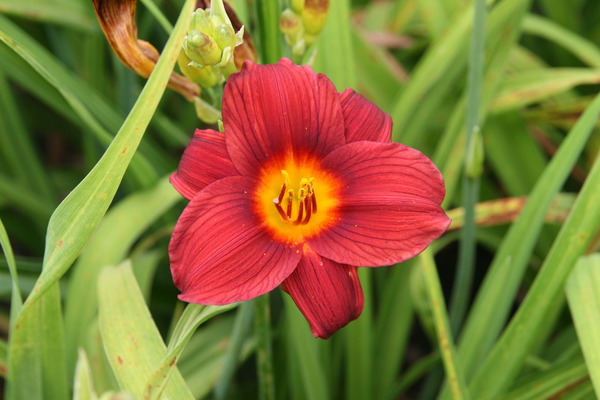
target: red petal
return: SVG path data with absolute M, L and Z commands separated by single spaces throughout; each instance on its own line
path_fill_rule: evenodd
M 392 121 L 390 116 L 382 111 L 374 104 L 353 90 L 348 88 L 340 96 L 345 121 L 346 135 L 346 140 L 348 143 L 358 141 L 373 141 L 390 143 L 391 139 Z
M 179 193 L 190 200 L 201 190 L 208 185 L 218 180 L 228 176 L 239 175 L 232 163 L 226 150 L 224 134 L 213 130 L 196 130 L 194 136 L 184 152 L 177 171 L 171 175 L 170 181 Z
M 239 176 L 225 178 L 208 186 L 194 197 L 184 211 L 176 224 L 169 248 L 171 263 L 171 270 L 175 284 L 183 293 L 178 297 L 184 301 L 202 304 L 222 305 L 253 298 L 272 290 L 291 274 L 296 267 L 301 256 L 299 249 L 275 242 L 266 234 L 251 211 L 251 190 L 253 183 L 251 179 Z
M 360 266 L 382 266 L 400 262 L 410 258 L 421 252 L 434 240 L 444 233 L 450 222 L 440 205 L 445 193 L 443 178 L 433 163 L 421 153 L 406 146 L 396 143 L 354 142 L 334 151 L 323 162 L 323 166 L 339 175 L 343 189 L 340 195 L 341 205 L 339 223 L 306 241 L 316 252 L 337 262 Z
M 237 169 L 244 175 L 253 175 L 268 162 L 272 163 L 274 158 L 282 159 L 290 155 L 298 157 L 308 153 L 319 159 L 335 148 L 345 144 L 343 116 L 339 96 L 332 82 L 323 75 L 314 73 L 310 67 L 293 65 L 287 58 L 273 65 L 257 65 L 247 60 L 241 72 L 231 76 L 226 85 L 223 100 L 223 119 L 225 127 L 228 151 Z
M 356 267 L 337 263 L 318 255 L 305 245 L 302 257 L 296 269 L 282 284 L 282 289 L 289 293 L 309 323 L 312 332 L 315 337 L 326 339 L 338 330 L 359 316 L 363 308 L 364 299 L 358 276 Z

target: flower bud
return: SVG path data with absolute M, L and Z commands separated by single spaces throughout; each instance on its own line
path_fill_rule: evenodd
M 290 9 L 286 9 L 282 12 L 279 23 L 281 31 L 282 31 L 287 39 L 292 38 L 296 39 L 298 36 L 302 35 L 303 27 L 302 23 L 299 17 L 295 12 Z
M 197 68 L 212 67 L 224 67 L 233 62 L 233 48 L 243 43 L 243 25 L 236 34 L 223 4 L 223 0 L 212 0 L 211 5 L 210 12 L 200 8 L 195 11 L 192 23 L 185 39 L 183 48 L 185 53 L 192 62 L 192 66 Z
M 205 33 L 193 30 L 188 33 L 183 45 L 185 54 L 198 66 L 212 66 L 220 62 L 222 57 L 222 50 L 216 42 L 209 36 Z
M 304 8 L 304 6 L 305 0 L 291 0 L 291 7 L 294 12 L 298 14 L 301 14 Z
M 311 36 L 313 39 L 310 43 L 314 42 L 315 37 L 322 29 L 326 20 L 329 8 L 329 0 L 305 0 L 304 7 L 302 13 L 302 19 L 307 36 Z M 309 42 L 308 37 L 307 38 L 307 42 Z
M 302 58 L 306 50 L 306 48 L 315 42 L 326 21 L 329 5 L 329 0 L 291 0 L 291 9 L 285 9 L 282 13 L 280 19 L 280 29 L 284 33 L 286 41 L 291 46 L 294 58 Z
M 193 63 L 183 50 L 178 57 L 178 64 L 181 71 L 188 79 L 195 83 L 207 88 L 213 87 L 223 82 L 223 78 L 222 74 L 211 67 L 204 67 L 200 68 L 192 66 Z
M 210 32 L 212 29 L 212 24 L 210 20 L 210 13 L 203 9 L 197 9 L 194 13 L 191 25 L 189 30 L 195 30 L 203 32 Z

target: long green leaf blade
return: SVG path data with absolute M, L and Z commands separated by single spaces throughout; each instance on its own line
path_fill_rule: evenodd
M 115 376 L 121 389 L 134 395 L 136 399 L 147 399 L 153 388 L 148 385 L 149 381 L 158 365 L 160 365 L 166 353 L 166 347 L 145 303 L 141 292 L 131 269 L 130 262 L 126 261 L 121 266 L 104 268 L 98 282 L 99 310 L 99 325 L 105 351 Z M 172 399 L 194 399 L 178 371 L 175 370 L 165 388 L 165 397 Z
M 597 397 L 600 397 L 600 253 L 581 258 L 567 281 L 566 292 L 569 305 L 590 376 Z
M 546 328 L 544 320 L 555 311 L 557 299 L 561 299 L 565 282 L 580 256 L 585 252 L 592 239 L 596 236 L 600 229 L 600 190 L 600 158 L 597 158 L 594 165 L 577 198 L 568 219 L 563 226 L 524 301 L 501 338 L 475 376 L 470 387 L 474 396 L 480 400 L 494 399 L 505 390 L 510 382 L 519 372 L 525 358 L 537 344 L 537 340 Z M 590 124 L 589 118 L 597 118 L 598 112 L 594 113 L 600 104 L 600 95 L 581 119 L 581 125 Z

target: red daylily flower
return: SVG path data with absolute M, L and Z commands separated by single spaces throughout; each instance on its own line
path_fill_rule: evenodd
M 363 295 L 356 268 L 390 265 L 409 259 L 422 251 L 445 231 L 450 221 L 440 206 L 445 193 L 443 178 L 431 161 L 418 151 L 398 143 L 391 143 L 391 118 L 353 90 L 338 93 L 330 80 L 322 74 L 315 74 L 310 67 L 294 65 L 290 60 L 284 59 L 273 65 L 259 65 L 246 61 L 240 73 L 231 76 L 225 88 L 222 113 L 225 133 L 209 130 L 197 130 L 171 180 L 176 189 L 190 201 L 177 223 L 169 247 L 172 274 L 181 300 L 194 303 L 219 305 L 248 300 L 268 292 L 280 285 L 293 299 L 308 321 L 315 337 L 326 338 L 361 314 Z

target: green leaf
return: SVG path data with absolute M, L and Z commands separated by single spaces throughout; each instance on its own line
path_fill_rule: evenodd
M 47 50 L 40 45 L 25 32 L 6 18 L 0 15 L 0 39 L 25 60 L 49 83 L 58 90 L 69 105 L 68 111 L 72 110 L 100 142 L 108 146 L 113 139 L 113 135 L 106 130 L 105 125 L 110 131 L 119 129 L 121 118 L 117 112 L 100 96 L 86 84 L 77 78 Z M 149 185 L 155 175 L 154 168 L 143 156 L 137 155 L 132 162 L 132 173 L 141 185 Z M 154 152 L 153 165 L 161 161 L 161 154 Z M 65 101 L 61 100 L 57 103 L 62 105 Z M 17 64 L 11 68 L 19 68 Z M 49 96 L 46 90 L 44 96 Z M 31 79 L 26 75 L 25 80 Z M 147 111 L 152 114 L 150 107 Z M 62 107 L 59 112 L 64 113 Z M 47 97 L 47 102 L 51 99 Z M 67 117 L 72 119 L 72 115 Z
M 410 260 L 392 267 L 385 277 L 385 285 L 377 291 L 381 296 L 378 303 L 374 337 L 378 339 L 374 340 L 374 357 L 377 367 L 373 369 L 375 398 L 384 398 L 391 385 L 398 376 L 405 353 L 407 344 L 411 330 L 414 313 L 411 292 L 410 277 L 413 273 L 415 265 L 414 261 Z
M 208 306 L 193 304 L 188 304 L 177 324 L 173 332 L 166 354 L 154 372 L 149 378 L 146 387 L 150 389 L 147 392 L 147 398 L 151 400 L 156 400 L 160 399 L 164 388 L 172 374 L 176 371 L 175 364 L 180 358 L 182 352 L 196 330 L 201 324 L 214 316 L 229 310 L 237 306 L 237 302 L 229 305 L 219 306 L 212 305 Z
M 541 229 L 546 211 L 554 196 L 558 193 L 585 144 L 600 113 L 600 96 L 598 96 L 573 128 L 539 179 L 519 217 L 511 227 L 497 252 L 473 305 L 459 343 L 459 352 L 463 365 L 468 372 L 481 368 L 480 362 L 493 344 L 505 323 L 507 316 L 531 255 L 537 237 Z
M 502 400 L 532 400 L 558 398 L 564 392 L 587 378 L 587 371 L 583 360 L 580 355 L 574 358 L 554 364 L 548 369 L 531 373 L 521 379 L 516 388 L 510 391 Z
M 10 14 L 42 22 L 49 22 L 67 25 L 81 30 L 88 31 L 98 30 L 98 27 L 91 11 L 91 7 L 87 7 L 84 2 L 64 0 L 0 0 L 0 13 Z
M 548 325 L 543 322 L 552 320 L 552 316 L 559 308 L 558 303 L 563 300 L 563 291 L 565 282 L 580 256 L 587 250 L 588 246 L 599 230 L 600 224 L 600 190 L 600 159 L 598 157 L 577 198 L 570 214 L 563 226 L 525 299 L 499 341 L 483 364 L 479 367 L 470 387 L 474 396 L 479 400 L 494 399 L 505 390 L 512 379 L 517 376 L 527 355 L 539 345 L 539 338 L 547 334 Z M 582 130 L 597 118 L 600 107 L 600 95 L 582 117 L 577 127 Z M 502 292 L 506 290 L 501 281 L 494 281 L 495 285 L 501 286 Z M 566 165 L 567 173 L 571 165 Z M 530 203 L 535 203 L 530 198 Z
M 62 399 L 68 398 L 69 388 L 66 372 L 64 348 L 64 337 L 59 288 L 57 282 L 47 290 L 45 295 L 38 301 L 29 304 L 25 304 L 18 315 L 12 317 L 16 320 L 9 348 L 9 363 L 7 385 L 7 399 L 13 400 Z
M 81 350 L 80 349 L 76 368 L 73 392 L 73 400 L 96 400 L 97 398 L 93 385 L 93 381 L 91 373 L 91 369 L 85 351 Z
M 224 360 L 222 370 L 216 383 L 214 391 L 214 396 L 216 400 L 222 400 L 226 399 L 236 370 L 240 360 L 240 355 L 243 344 L 247 341 L 252 323 L 254 307 L 253 302 L 243 302 L 238 309 L 234 324 L 231 330 L 230 342 L 223 357 Z
M 129 392 L 137 399 L 148 399 L 153 388 L 148 385 L 157 366 L 161 365 L 166 354 L 166 349 L 159 332 L 145 303 L 141 292 L 130 266 L 131 262 L 127 261 L 116 267 L 105 267 L 101 272 L 98 283 L 99 309 L 99 326 L 106 354 L 120 388 L 125 391 Z M 164 390 L 165 397 L 172 399 L 194 399 L 177 369 L 174 369 Z
M 596 393 L 596 397 L 600 397 L 600 254 L 596 254 L 581 258 L 568 279 L 566 287 L 567 298 L 578 336 L 584 355 L 586 364 Z
M 462 370 L 453 340 L 441 286 L 435 262 L 430 250 L 426 250 L 418 256 L 418 257 L 425 286 L 431 306 L 438 347 L 441 355 L 450 389 L 452 399 L 468 399 L 472 397 L 467 388 L 463 370 Z
M 11 297 L 11 315 L 15 318 L 11 319 L 11 331 L 14 331 L 14 323 L 16 322 L 16 317 L 20 311 L 23 302 L 18 283 L 18 274 L 12 247 L 2 220 L 0 218 L 0 247 L 1 247 L 7 262 L 10 273 L 12 290 Z
M 163 178 L 153 189 L 131 195 L 120 202 L 109 211 L 88 243 L 82 253 L 74 268 L 71 276 L 65 309 L 65 323 L 68 346 L 67 350 L 69 365 L 73 365 L 75 360 L 77 348 L 84 343 L 90 324 L 96 315 L 97 309 L 97 294 L 95 286 L 90 287 L 90 282 L 96 282 L 101 269 L 105 266 L 118 264 L 125 258 L 132 245 L 149 226 L 168 209 L 182 198 L 174 189 L 167 178 Z
M 529 70 L 510 75 L 504 82 L 503 86 L 499 94 L 495 98 L 491 106 L 493 112 L 501 112 L 523 107 L 547 98 L 570 89 L 578 85 L 587 84 L 596 84 L 600 82 L 600 70 L 596 69 L 576 68 L 545 68 L 541 69 Z
M 50 180 L 48 176 L 44 171 L 40 158 L 36 153 L 32 142 L 27 131 L 20 111 L 17 106 L 14 96 L 3 73 L 0 73 L 0 126 L 4 127 L 0 132 L 0 147 L 6 162 L 10 165 L 12 174 L 20 182 L 38 197 L 42 197 L 45 202 L 54 203 L 54 194 L 50 185 Z
M 510 196 L 524 196 L 529 194 L 545 168 L 547 157 L 542 150 L 539 145 L 528 131 L 527 123 L 516 111 L 493 116 L 488 119 L 484 135 L 484 141 L 486 152 L 486 159 Z
M 524 33 L 540 36 L 558 44 L 578 57 L 582 61 L 591 67 L 600 68 L 600 48 L 598 44 L 567 29 L 560 24 L 549 19 L 538 16 L 534 14 L 530 14 L 525 18 L 523 26 Z
M 67 197 L 52 215 L 48 229 L 44 259 L 44 268 L 31 295 L 26 301 L 18 316 L 14 316 L 16 323 L 9 354 L 9 399 L 23 399 L 34 400 L 41 399 L 44 392 L 58 399 L 67 398 L 62 325 L 57 281 L 69 268 L 97 226 L 110 204 L 166 86 L 182 44 L 184 33 L 189 25 L 195 1 L 187 0 L 176 28 L 143 91 L 123 126 L 99 162 L 86 177 Z M 7 41 L 27 53 L 26 49 L 21 48 L 9 38 L 4 30 L 0 30 L 0 39 Z M 5 18 L 0 16 L 0 25 L 15 30 Z
M 314 67 L 315 71 L 323 73 L 331 79 L 339 91 L 343 91 L 347 87 L 356 88 L 356 69 L 354 63 L 354 50 L 352 45 L 351 30 L 350 5 L 348 0 L 339 0 L 330 2 L 330 8 L 328 17 L 322 31 L 319 35 L 316 45 L 318 52 Z
M 44 257 L 44 269 L 36 287 L 36 291 L 28 301 L 32 302 L 42 294 L 46 288 L 62 276 L 76 258 L 104 215 L 138 146 L 165 89 L 183 41 L 183 35 L 189 24 L 192 9 L 195 4 L 192 0 L 188 0 L 181 14 L 176 27 L 155 69 L 119 132 L 103 156 L 92 170 L 58 207 L 52 217 L 49 224 Z
M 287 349 L 289 355 L 289 363 L 293 365 L 288 368 L 288 373 L 295 375 L 289 379 L 293 382 L 297 378 L 300 382 L 300 387 L 305 390 L 303 394 L 297 393 L 294 395 L 307 400 L 319 400 L 331 398 L 329 394 L 329 390 L 326 379 L 326 374 L 320 353 L 319 344 L 310 332 L 306 321 L 289 295 L 284 295 L 285 312 L 285 333 Z

